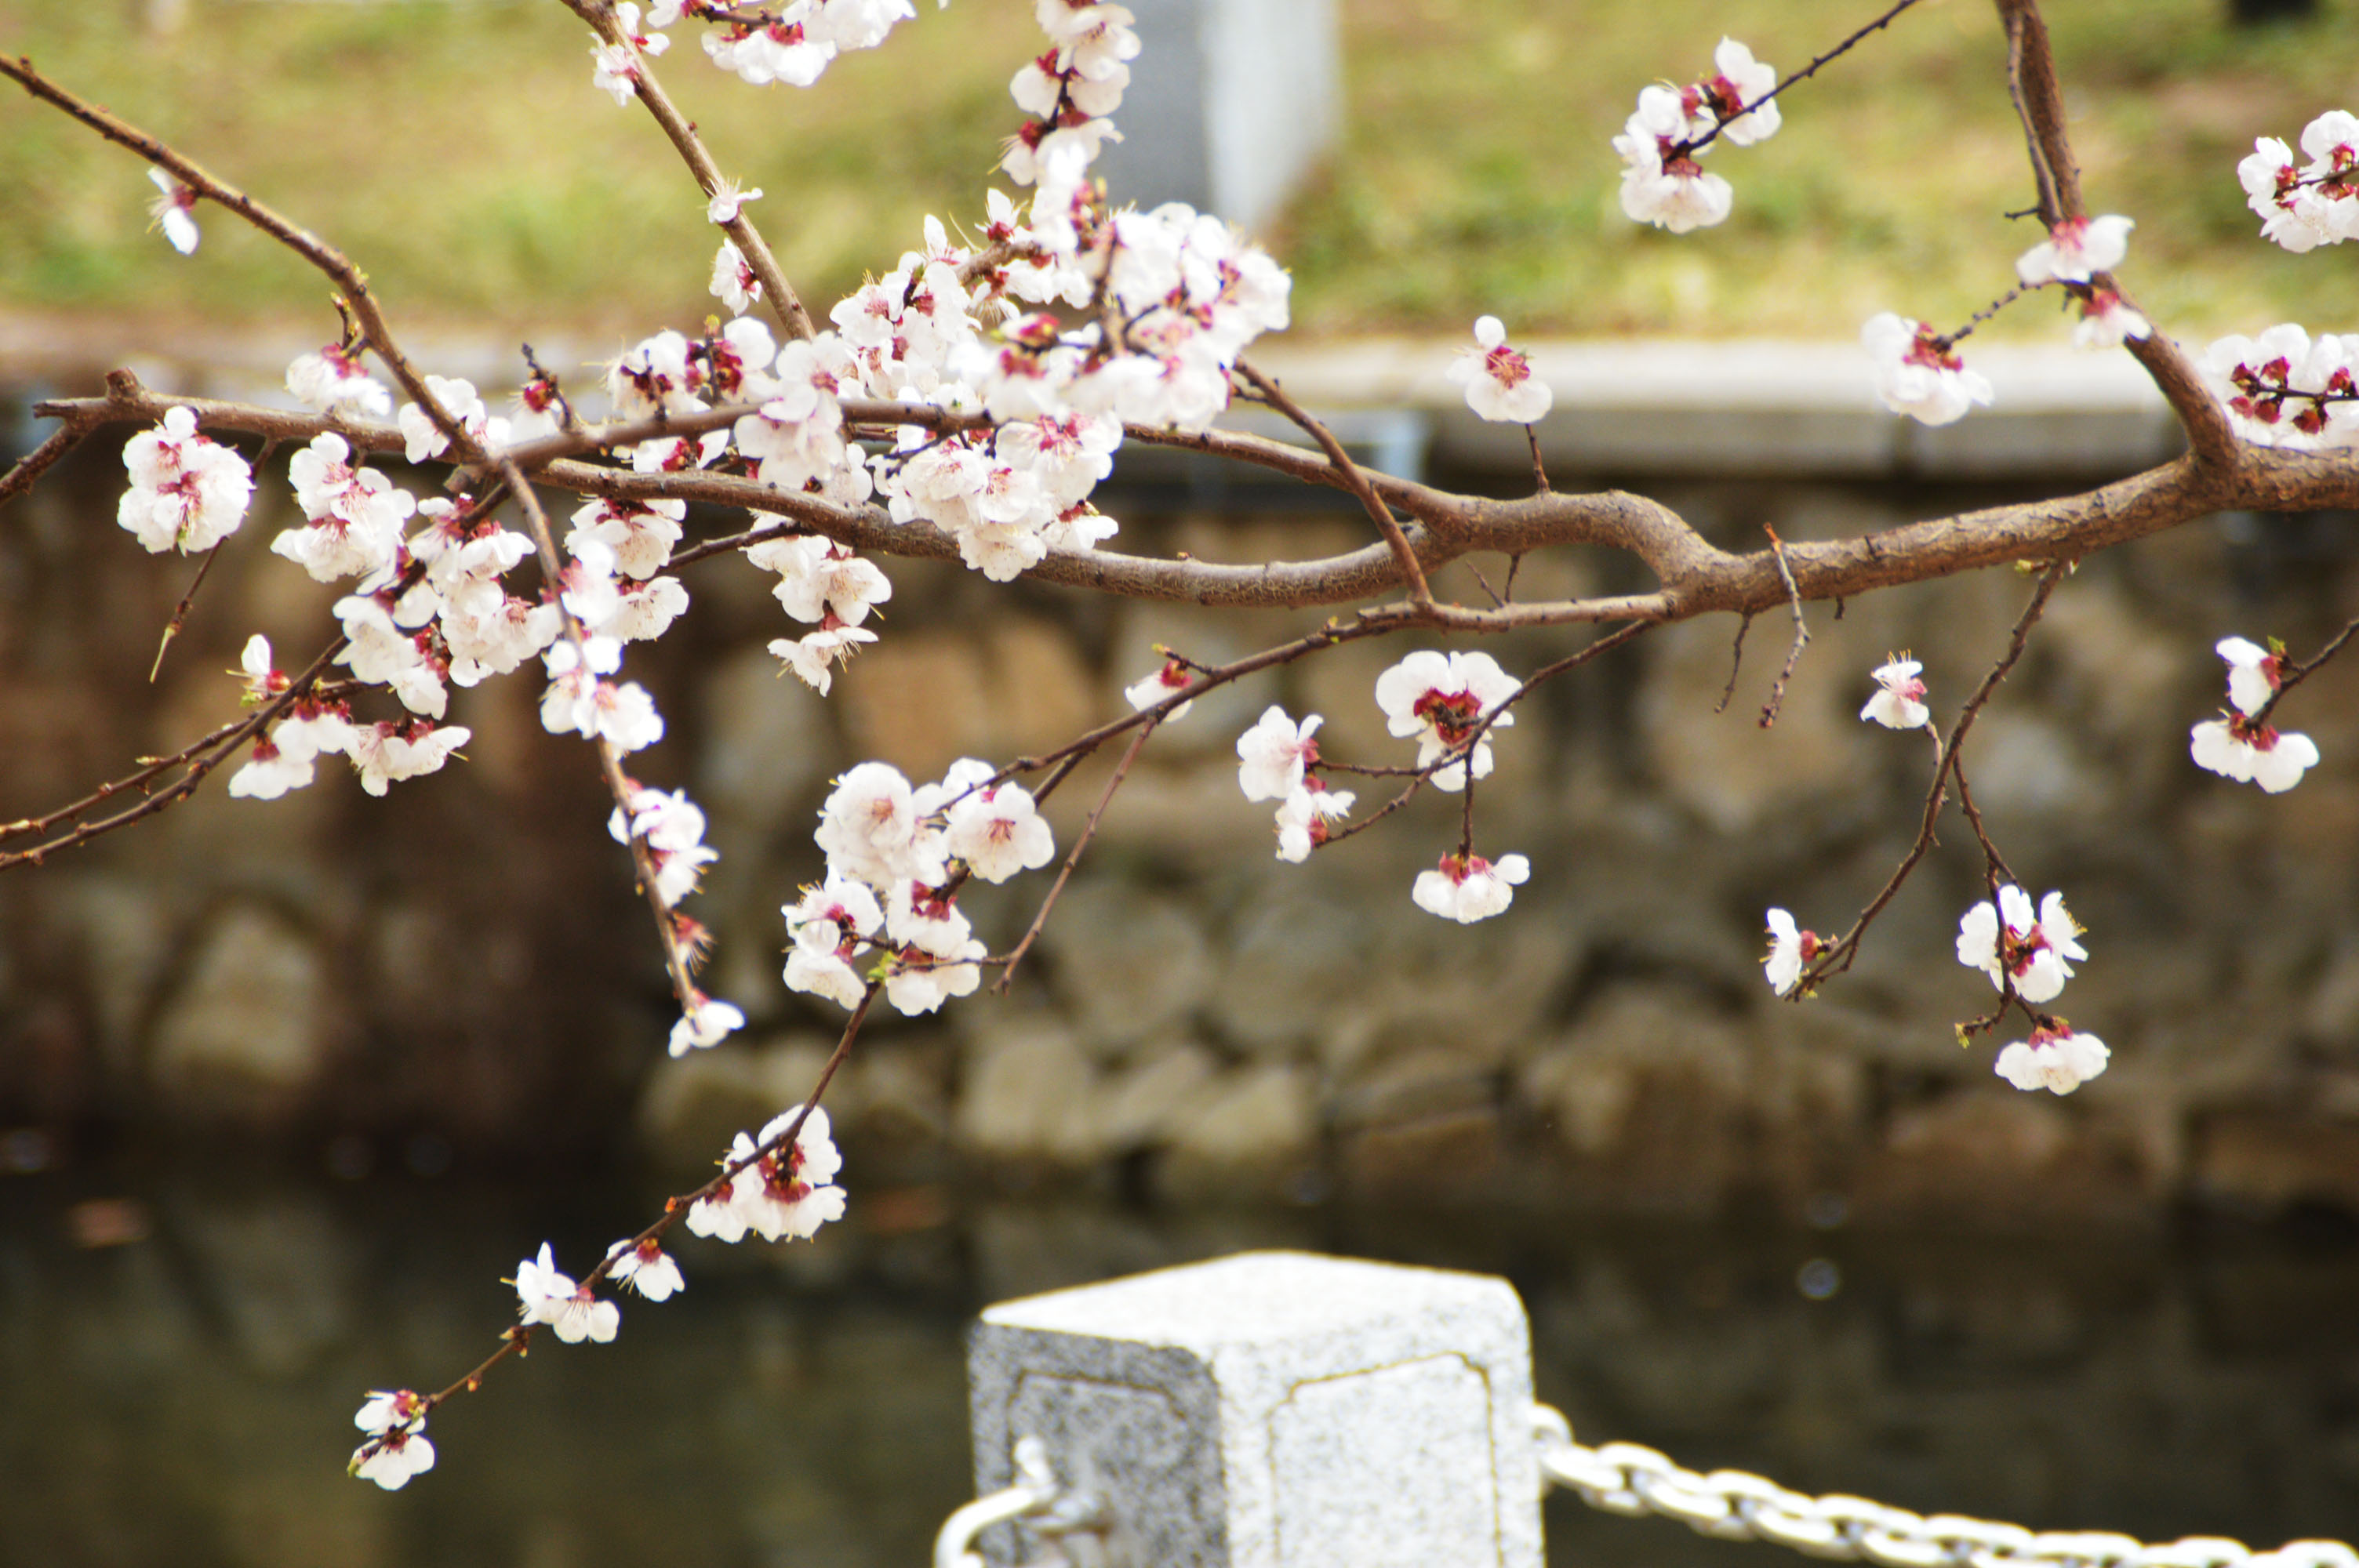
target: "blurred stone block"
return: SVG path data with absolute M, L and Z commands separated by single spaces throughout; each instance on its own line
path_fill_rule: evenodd
M 1125 140 L 1107 148 L 1098 164 L 1117 203 L 1135 201 L 1144 209 L 1176 200 L 1211 211 L 1251 232 L 1269 222 L 1335 142 L 1341 124 L 1340 38 L 1334 0 L 1127 0 L 1143 46 L 1122 104 L 1113 117 Z

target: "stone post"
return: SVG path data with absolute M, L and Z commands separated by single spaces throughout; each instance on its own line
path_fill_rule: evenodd
M 1038 1438 L 1059 1483 L 1097 1500 L 1106 1568 L 1540 1568 L 1542 1553 L 1527 1323 L 1514 1289 L 1498 1278 L 1285 1252 L 1260 1252 L 1001 1303 L 985 1311 L 970 1341 L 972 1424 L 979 1496 L 1009 1485 L 1018 1441 Z M 1042 1559 L 1047 1553 L 1021 1523 L 993 1527 L 982 1542 L 995 1568 Z
M 1125 139 L 1108 147 L 1098 164 L 1117 203 L 1136 202 L 1144 209 L 1176 200 L 1217 214 L 1251 232 L 1269 222 L 1333 144 L 1341 126 L 1340 45 L 1335 0 L 1125 0 L 1136 16 L 1143 50 L 1114 122 Z

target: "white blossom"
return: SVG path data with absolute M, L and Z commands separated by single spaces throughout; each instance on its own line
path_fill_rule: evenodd
M 2190 753 L 2196 764 L 2237 782 L 2255 783 L 2270 794 L 2283 793 L 2298 785 L 2306 772 L 2320 762 L 2321 754 L 2313 741 L 2301 732 L 2279 730 L 2236 714 L 2196 724 L 2190 734 Z
M 1984 969 L 1995 989 L 2005 989 L 2011 980 L 2015 993 L 2028 1004 L 2043 1004 L 2058 996 L 2073 972 L 2071 964 L 2087 957 L 2077 940 L 2083 931 L 2069 914 L 2059 892 L 2049 892 L 2036 914 L 2027 894 L 2013 883 L 1999 887 L 1995 909 L 1990 900 L 1976 903 L 1962 919 L 1955 952 L 1961 965 Z
M 1804 970 L 1824 950 L 1825 943 L 1814 932 L 1799 929 L 1790 913 L 1781 908 L 1770 908 L 1767 913 L 1767 929 L 1770 938 L 1770 947 L 1763 961 L 1766 978 L 1777 996 L 1789 995 L 1799 982 Z
M 1930 427 L 1959 420 L 1974 404 L 1990 405 L 1994 395 L 1990 383 L 1980 373 L 1967 369 L 1952 347 L 1921 322 L 1885 311 L 1870 319 L 1863 327 L 1862 341 L 1868 352 L 1878 397 L 1894 412 L 1909 415 Z
M 2067 219 L 2054 226 L 2048 238 L 2026 252 L 2017 262 L 2017 277 L 2025 287 L 2035 287 L 2051 282 L 2088 285 L 2095 274 L 2111 271 L 2125 257 L 2128 232 L 2135 225 L 2134 220 L 2119 214 Z
M 198 194 L 159 168 L 150 167 L 148 176 L 161 194 L 150 203 L 150 214 L 174 249 L 183 255 L 193 254 L 201 236 L 191 213 Z M 431 1463 L 429 1448 L 428 1465 Z
M 211 550 L 242 524 L 253 493 L 251 471 L 242 456 L 198 433 L 194 413 L 183 405 L 168 409 L 158 427 L 136 434 L 125 444 L 124 460 L 132 483 L 118 504 L 117 522 L 153 554 L 174 548 L 188 555 Z
M 1237 740 L 1235 750 L 1240 760 L 1239 781 L 1247 801 L 1283 800 L 1302 784 L 1307 767 L 1317 762 L 1319 754 L 1314 734 L 1323 721 L 1320 715 L 1309 715 L 1298 724 L 1278 706 L 1273 705 Z
M 1514 715 L 1500 708 L 1522 689 L 1487 654 L 1419 650 L 1382 674 L 1375 682 L 1375 698 L 1394 736 L 1419 740 L 1418 766 L 1428 768 L 1445 756 L 1454 759 L 1432 774 L 1434 786 L 1449 793 L 1464 789 L 1470 766 L 1473 779 L 1487 777 L 1493 767 L 1489 733 L 1514 724 Z
M 513 1281 L 518 1296 L 521 1320 L 525 1325 L 548 1324 L 560 1341 L 572 1345 L 587 1338 L 598 1343 L 609 1343 L 616 1336 L 620 1310 L 614 1303 L 596 1300 L 592 1286 L 578 1286 L 572 1278 L 556 1270 L 550 1245 L 544 1242 L 538 1258 L 522 1260 Z
M 1922 662 L 1903 656 L 1893 658 L 1871 674 L 1879 687 L 1859 712 L 1862 721 L 1872 720 L 1892 730 L 1906 730 L 1928 725 L 1930 711 L 1923 701 L 1927 687 L 1918 677 Z
M 626 1286 L 645 1299 L 659 1303 L 684 1289 L 684 1280 L 676 1261 L 661 1249 L 659 1243 L 651 1238 L 643 1241 L 621 1240 L 610 1248 L 608 1256 L 614 1260 L 607 1276 L 618 1286 Z
M 1469 408 L 1485 420 L 1531 425 L 1546 415 L 1552 404 L 1552 389 L 1534 374 L 1525 355 L 1506 344 L 1505 327 L 1497 317 L 1485 315 L 1474 323 L 1475 347 L 1461 351 L 1447 373 L 1449 379 L 1463 386 Z
M 1349 814 L 1356 797 L 1354 792 L 1329 790 L 1321 779 L 1307 775 L 1282 801 L 1276 813 L 1277 858 L 1294 864 L 1306 861 L 1313 849 L 1328 840 L 1327 822 L 1339 819 Z
M 1412 889 L 1413 902 L 1421 909 L 1467 925 L 1504 913 L 1512 901 L 1513 888 L 1528 879 L 1528 860 L 1520 854 L 1506 855 L 1495 863 L 1478 856 L 1442 856 L 1438 868 L 1419 873 Z
M 692 1050 L 710 1048 L 744 1026 L 745 1021 L 742 1011 L 727 1002 L 699 996 L 693 1004 L 673 1026 L 669 1040 L 669 1054 L 675 1058 L 685 1056 Z
M 2036 1027 L 2028 1041 L 2010 1044 L 1998 1054 L 1994 1071 L 2017 1088 L 2027 1091 L 2045 1088 L 2059 1096 L 2071 1094 L 2082 1084 L 2104 1073 L 2111 1052 L 2098 1037 L 2060 1027 Z

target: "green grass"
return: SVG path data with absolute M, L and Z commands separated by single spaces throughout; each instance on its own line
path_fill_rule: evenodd
M 1311 332 L 1457 331 L 1487 309 L 1522 333 L 1843 333 L 1879 308 L 1954 323 L 2001 291 L 2032 230 L 2001 216 L 2030 200 L 2022 145 L 2005 96 L 2001 35 L 1987 0 L 1930 0 L 1786 99 L 1786 130 L 1758 148 L 1723 147 L 1710 160 L 1736 188 L 1735 216 L 1722 229 L 1678 238 L 1629 224 L 1614 202 L 1619 166 L 1608 145 L 1643 83 L 1697 73 L 1723 30 L 1788 70 L 1874 15 L 1877 0 L 1343 0 L 1348 42 L 1346 145 L 1274 241 L 1297 275 L 1297 323 Z M 557 325 L 628 330 L 701 318 L 713 239 L 693 187 L 646 116 L 591 89 L 586 30 L 555 2 L 344 5 L 191 0 L 190 26 L 167 38 L 143 32 L 138 0 L 0 0 L 0 45 L 154 131 L 354 254 L 401 321 L 526 332 Z M 2159 319 L 2191 333 L 2301 319 L 2319 328 L 2355 326 L 2354 254 L 2339 249 L 2295 258 L 2258 241 L 2233 170 L 2257 134 L 2290 137 L 2323 107 L 2359 107 L 2359 0 L 2321 0 L 2319 19 L 2299 27 L 2232 31 L 2224 0 L 2056 0 L 2050 10 L 2092 207 L 2139 220 L 2124 280 Z M 973 220 L 1001 136 L 1018 121 L 1005 83 L 1038 43 L 1019 0 L 965 0 L 905 26 L 883 50 L 842 60 L 814 91 L 749 89 L 709 67 L 687 27 L 658 68 L 725 168 L 769 192 L 752 211 L 815 308 L 898 257 L 927 211 Z M 219 321 L 276 319 L 325 299 L 319 278 L 215 210 L 202 210 L 204 248 L 185 262 L 147 231 L 147 186 L 135 159 L 13 91 L 0 103 L 0 307 Z M 2052 332 L 2044 305 L 2014 311 L 1998 330 Z

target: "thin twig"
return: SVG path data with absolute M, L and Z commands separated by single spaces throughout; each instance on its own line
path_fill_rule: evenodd
M 717 1175 L 689 1194 L 668 1197 L 659 1217 L 607 1255 L 577 1282 L 585 1291 L 604 1281 L 624 1253 L 647 1241 L 661 1241 L 698 1202 L 723 1191 L 743 1170 L 795 1141 L 849 1052 L 881 987 L 872 982 L 852 1012 L 832 1054 L 790 1122 L 778 1133 L 760 1143 L 743 1158 L 723 1162 Z M 538 1325 L 515 1325 L 502 1334 L 500 1346 L 459 1379 L 423 1399 L 422 1416 L 459 1394 L 479 1391 L 484 1375 L 509 1356 L 525 1357 Z
M 1537 437 L 1536 427 L 1527 423 L 1525 427 L 1535 479 L 1537 492 L 1543 493 L 1550 492 L 1551 488 L 1545 468 Z
M 742 210 L 723 227 L 761 284 L 766 296 L 785 330 L 793 338 L 808 340 L 816 336 L 814 324 L 764 239 Z M 718 166 L 699 137 L 693 124 L 679 112 L 656 78 L 647 56 L 641 54 L 633 62 L 636 93 L 687 164 L 708 199 L 717 192 L 724 181 Z M 612 6 L 603 0 L 562 0 L 607 46 L 632 48 L 620 30 Z
M 54 852 L 77 847 L 158 813 L 190 797 L 210 773 L 319 683 L 332 658 L 347 645 L 340 635 L 285 690 L 250 714 L 170 757 L 147 765 L 126 780 L 103 786 L 83 799 L 41 818 L 10 824 L 0 829 L 0 838 L 48 831 L 47 827 L 77 816 L 125 788 L 140 788 L 144 797 L 138 804 L 111 816 L 81 822 L 68 832 L 27 849 L 0 854 L 0 872 L 23 865 L 41 865 Z M 145 785 L 175 765 L 184 767 L 183 774 L 158 794 L 145 795 Z
M 155 682 L 168 647 L 182 630 L 195 596 L 226 541 L 224 537 L 205 553 L 196 575 L 177 605 L 163 632 L 148 678 L 151 685 Z
M 41 444 L 0 476 L 0 504 L 30 489 L 42 474 L 95 430 L 103 420 L 69 418 L 60 429 L 51 433 Z
M 1396 517 L 1329 428 L 1301 407 L 1274 380 L 1240 359 L 1235 369 L 1277 409 L 1314 438 L 1379 529 L 1399 566 L 1412 604 L 1430 608 L 1434 601 L 1420 562 Z
M 653 915 L 671 986 L 684 1014 L 693 1013 L 701 998 L 693 979 L 694 958 L 679 934 L 677 913 L 662 898 L 653 849 L 645 837 L 632 830 L 634 787 L 622 767 L 622 752 L 602 734 L 592 739 L 600 772 L 625 825 L 626 844 L 643 895 Z M 499 471 L 527 519 L 548 588 L 558 602 L 567 636 L 580 652 L 589 634 L 560 594 L 564 568 L 547 515 L 525 475 L 511 460 L 501 459 Z
M 1767 104 L 1790 87 L 1815 75 L 1821 69 L 1846 53 L 1874 33 L 1886 27 L 1918 0 L 1900 0 L 1891 9 L 1849 36 L 1802 68 L 1785 78 L 1757 100 L 1754 100 L 1697 138 L 1679 145 L 1680 152 L 1690 154 L 1701 149 L 1716 139 L 1728 124 Z
M 397 344 L 362 272 L 342 252 L 208 171 L 156 137 L 87 102 L 38 72 L 27 59 L 0 57 L 0 74 L 15 80 L 27 91 L 174 176 L 190 189 L 231 210 L 334 279 L 375 351 L 411 400 L 419 406 L 462 457 L 472 461 L 482 455 L 476 444 L 433 395 Z
M 1824 979 L 1849 969 L 1867 928 L 1889 903 L 1935 841 L 1935 829 L 1940 809 L 1947 798 L 1947 782 L 1956 767 L 1965 736 L 1995 690 L 2019 660 L 2052 592 L 2071 563 L 2059 560 L 2044 570 L 2027 607 L 2012 629 L 2006 649 L 1967 701 L 1945 741 L 1937 738 L 1937 766 L 1926 795 L 1918 832 L 1896 870 L 1846 932 L 1821 948 L 1819 957 L 1787 994 L 1790 1000 L 1801 1000 Z
M 1795 625 L 1795 634 L 1788 655 L 1772 687 L 1758 721 L 1765 730 L 1773 726 L 1780 709 L 1785 692 L 1810 638 L 1800 594 L 1786 556 L 1784 545 L 1773 528 L 1764 524 L 1778 573 L 1787 591 Z M 1735 675 L 1732 670 L 1732 687 Z
M 1040 934 L 1058 899 L 1096 831 L 1104 814 L 1136 759 L 1161 719 L 1158 712 L 1141 724 L 1114 770 L 1102 795 L 1025 934 L 1008 956 L 1001 976 L 993 988 L 995 994 L 1006 994 L 1017 965 Z
M 1731 702 L 1739 677 L 1745 638 L 1754 614 L 1748 611 L 1742 617 L 1733 643 L 1731 671 L 1723 693 L 1713 710 L 1716 716 L 1725 712 Z
M 2338 654 L 2359 629 L 2359 619 L 2355 619 L 2345 626 L 2307 663 L 2280 669 L 2278 685 L 2267 702 L 2247 721 L 2252 727 L 2265 725 L 2277 705 L 2289 691 Z

